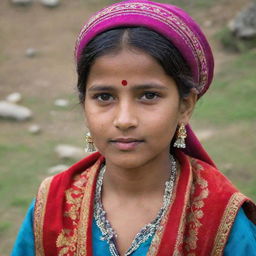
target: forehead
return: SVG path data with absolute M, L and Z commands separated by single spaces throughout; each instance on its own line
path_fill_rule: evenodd
M 108 54 L 97 58 L 91 68 L 90 71 L 87 82 L 87 86 L 89 86 L 93 83 L 98 82 L 106 82 L 106 80 L 117 80 L 121 85 L 123 80 L 126 80 L 129 85 L 134 81 L 138 82 L 138 80 L 151 80 L 152 83 L 154 79 L 155 80 L 163 80 L 163 82 L 167 79 L 171 79 L 165 72 L 161 65 L 151 56 L 146 53 L 142 51 L 131 49 L 124 49 L 117 53 Z

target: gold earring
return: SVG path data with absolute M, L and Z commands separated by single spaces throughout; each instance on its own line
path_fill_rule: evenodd
M 177 133 L 177 137 L 175 142 L 173 146 L 177 148 L 186 148 L 185 140 L 187 136 L 187 134 L 185 126 L 182 122 L 181 125 L 180 125 Z
M 85 152 L 92 152 L 96 151 L 96 149 L 93 142 L 90 132 L 87 132 L 85 138 L 86 143 Z

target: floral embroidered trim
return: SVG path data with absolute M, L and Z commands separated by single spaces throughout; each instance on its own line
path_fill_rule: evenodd
M 188 237 L 185 238 L 185 248 L 188 253 L 191 253 L 187 255 L 194 255 L 191 251 L 195 250 L 197 248 L 198 234 L 199 229 L 202 225 L 201 221 L 200 220 L 204 215 L 204 213 L 202 209 L 205 203 L 204 204 L 204 199 L 206 199 L 209 194 L 208 183 L 205 179 L 204 180 L 200 174 L 200 172 L 204 170 L 203 166 L 200 165 L 196 160 L 192 159 L 191 161 L 192 167 L 196 172 L 196 178 L 195 182 L 192 187 L 192 196 L 195 192 L 195 188 L 198 184 L 201 190 L 199 194 L 200 195 L 195 196 L 193 201 L 191 205 L 190 206 L 190 212 L 188 216 L 187 223 L 187 224 L 189 228 L 188 233 Z
M 176 176 L 176 178 L 172 195 L 171 200 L 169 205 L 168 210 L 165 215 L 161 221 L 157 230 L 156 231 L 150 246 L 147 256 L 156 256 L 158 252 L 159 247 L 165 228 L 171 208 L 171 206 L 176 198 L 177 186 L 180 178 L 180 169 L 178 169 L 179 171 L 177 171 Z
M 165 188 L 163 200 L 163 205 L 159 211 L 156 218 L 150 223 L 143 227 L 140 231 L 135 237 L 130 247 L 125 254 L 125 256 L 131 255 L 134 251 L 138 249 L 140 245 L 146 241 L 153 236 L 159 227 L 161 220 L 165 217 L 169 207 L 171 201 L 173 188 L 175 183 L 177 170 L 176 169 L 176 162 L 172 155 L 170 156 L 171 160 L 171 172 L 169 180 L 165 184 Z M 101 239 L 107 241 L 110 249 L 111 255 L 115 256 L 119 256 L 119 253 L 115 245 L 115 237 L 117 237 L 116 233 L 112 228 L 110 223 L 106 217 L 106 213 L 103 208 L 101 200 L 101 190 L 103 182 L 103 178 L 105 170 L 105 165 L 100 171 L 96 186 L 96 191 L 94 205 L 94 215 L 97 225 L 100 229 L 103 235 Z
M 39 188 L 39 189 L 35 206 L 34 215 L 34 226 L 35 246 L 35 254 L 38 256 L 44 256 L 43 237 L 43 227 L 45 212 L 46 203 L 49 189 L 51 182 L 53 177 L 47 177 L 41 184 Z
M 244 195 L 239 192 L 235 193 L 234 193 L 230 199 L 228 204 L 225 210 L 225 212 L 223 216 L 215 239 L 214 245 L 211 256 L 219 256 L 223 255 L 223 251 L 229 235 L 231 229 L 238 211 L 243 203 L 246 199 Z
M 95 179 L 100 161 L 97 161 L 92 167 L 88 169 L 80 175 L 75 177 L 72 187 L 65 191 L 67 209 L 64 213 L 64 217 L 68 219 L 71 223 L 69 230 L 67 227 L 63 228 L 58 237 L 56 241 L 56 245 L 59 250 L 58 256 L 86 256 L 87 254 L 86 250 L 88 222 L 89 222 L 90 201 L 94 179 Z
M 84 192 L 83 200 L 82 201 L 81 206 L 81 210 L 78 228 L 78 241 L 77 245 L 78 247 L 76 256 L 84 256 L 88 255 L 87 252 L 86 247 L 88 239 L 87 234 L 88 227 L 89 223 L 89 216 L 91 209 L 91 204 L 90 204 L 92 196 L 93 190 L 92 192 L 94 182 L 96 178 L 98 170 L 99 170 L 101 161 L 97 161 L 91 168 L 86 186 Z
M 75 51 L 77 58 L 78 52 L 78 47 L 81 41 L 84 37 L 86 33 L 93 29 L 96 25 L 105 20 L 115 17 L 127 15 L 138 14 L 142 16 L 147 16 L 154 19 L 159 21 L 165 24 L 175 31 L 183 38 L 187 45 L 192 51 L 195 59 L 197 63 L 199 78 L 199 85 L 197 89 L 201 92 L 206 84 L 208 79 L 207 66 L 207 60 L 204 51 L 204 49 L 196 35 L 193 32 L 178 16 L 171 12 L 159 6 L 151 4 L 143 3 L 138 3 L 134 2 L 132 3 L 128 3 L 113 5 L 104 9 L 93 16 L 83 28 L 80 33 L 77 40 Z M 198 64 L 201 63 L 201 66 Z
M 192 180 L 193 178 L 192 167 L 190 163 L 189 170 L 189 177 L 186 189 L 186 193 L 184 197 L 185 197 L 184 204 L 179 227 L 177 238 L 174 250 L 174 255 L 179 256 L 177 255 L 181 255 L 180 250 L 184 239 L 184 235 L 186 224 L 186 219 L 185 217 L 187 213 L 187 209 L 189 204 L 191 190 L 192 184 Z

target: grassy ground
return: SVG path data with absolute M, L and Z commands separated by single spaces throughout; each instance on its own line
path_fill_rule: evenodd
M 75 82 L 74 72 L 70 72 L 72 65 L 72 57 L 65 55 L 67 52 L 72 53 L 73 42 L 78 29 L 88 12 L 84 3 L 80 4 L 76 1 L 63 1 L 63 5 L 59 9 L 47 11 L 35 5 L 26 10 L 18 9 L 12 10 L 10 6 L 3 5 L 0 21 L 5 27 L 12 23 L 13 39 L 8 41 L 7 29 L 0 33 L 0 38 L 3 43 L 0 47 L 1 82 L 0 93 L 1 99 L 9 93 L 15 90 L 22 91 L 24 97 L 22 104 L 32 109 L 34 113 L 34 120 L 23 123 L 17 123 L 4 120 L 0 120 L 1 131 L 0 144 L 0 217 L 0 256 L 8 255 L 20 224 L 27 208 L 32 199 L 35 195 L 40 182 L 44 177 L 48 176 L 47 169 L 55 164 L 65 164 L 70 165 L 75 161 L 60 161 L 54 153 L 54 147 L 60 143 L 68 143 L 79 146 L 83 146 L 84 142 L 82 138 L 84 130 L 83 114 L 76 102 L 76 96 L 72 86 Z M 232 56 L 231 61 L 221 61 L 222 65 L 218 65 L 218 70 L 212 87 L 207 95 L 199 101 L 192 121 L 193 127 L 198 131 L 212 131 L 212 136 L 202 142 L 221 170 L 244 192 L 256 200 L 256 178 L 254 172 L 256 161 L 255 155 L 256 149 L 256 112 L 255 108 L 256 80 L 255 74 L 256 58 L 256 52 L 252 50 L 238 55 Z M 24 39 L 16 26 L 24 20 L 29 23 L 36 12 L 40 22 L 35 24 L 35 30 L 27 33 Z M 28 46 L 27 37 L 41 49 L 41 53 L 37 58 L 30 60 L 23 58 L 21 53 Z M 215 13 L 216 5 L 212 6 L 213 1 L 196 0 L 191 4 L 200 6 L 199 20 L 203 20 L 202 9 L 208 7 L 210 13 Z M 72 103 L 71 107 L 60 109 L 54 106 L 53 101 L 57 98 L 68 98 Z M 32 123 L 39 123 L 42 128 L 42 135 L 32 135 L 28 133 L 27 128 Z M 70 16 L 70 12 L 75 13 L 69 23 L 66 22 L 67 18 L 63 13 Z M 218 0 L 218 3 L 226 3 L 230 0 Z M 45 33 L 40 41 L 35 40 L 40 37 L 40 33 Z M 187 8 L 185 0 L 180 2 Z M 214 15 L 212 19 L 218 20 L 218 16 Z M 19 44 L 15 43 L 17 39 L 19 34 Z M 8 17 L 17 17 L 14 21 Z M 61 29 L 66 32 L 60 34 Z M 215 48 L 218 53 L 220 48 Z M 13 47 L 11 52 L 9 46 Z M 196 8 L 192 11 L 196 13 Z M 44 40 L 44 44 L 40 43 Z
M 213 132 L 212 137 L 203 142 L 210 154 L 224 173 L 231 178 L 234 183 L 245 193 L 250 196 L 255 200 L 256 196 L 255 156 L 256 148 L 256 116 L 255 101 L 256 89 L 255 85 L 256 81 L 255 72 L 254 68 L 256 64 L 256 51 L 252 50 L 235 57 L 232 63 L 222 67 L 222 70 L 217 74 L 212 87 L 209 92 L 198 104 L 194 114 L 193 124 L 199 130 L 210 127 Z

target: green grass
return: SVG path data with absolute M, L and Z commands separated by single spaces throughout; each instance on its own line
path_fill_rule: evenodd
M 234 62 L 224 67 L 216 77 L 209 92 L 198 102 L 193 118 L 193 124 L 196 129 L 208 129 L 215 130 L 216 134 L 209 139 L 203 142 L 204 146 L 217 164 L 221 171 L 225 173 L 240 190 L 255 200 L 256 200 L 256 181 L 255 170 L 256 160 L 255 156 L 256 148 L 256 90 L 256 78 L 255 74 L 256 58 L 256 51 L 251 50 L 237 56 Z
M 199 101 L 196 109 L 194 115 L 197 120 L 205 121 L 212 125 L 217 125 L 236 124 L 242 122 L 256 121 L 256 110 L 255 106 L 256 84 L 255 68 L 256 62 L 256 51 L 250 51 L 238 56 L 235 62 L 226 67 L 216 76 L 211 88 L 207 94 Z

